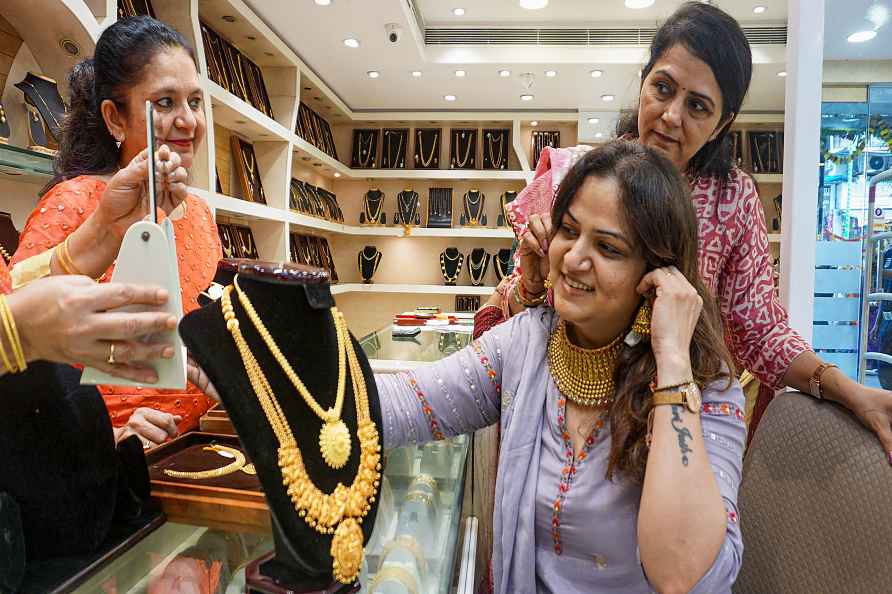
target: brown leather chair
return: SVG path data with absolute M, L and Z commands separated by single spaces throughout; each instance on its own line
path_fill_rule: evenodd
M 745 458 L 739 501 L 740 522 L 745 546 L 743 565 L 734 588 L 734 594 L 821 594 L 828 593 L 887 594 L 892 592 L 892 469 L 876 437 L 850 413 L 836 404 L 820 401 L 800 393 L 780 394 L 768 407 Z

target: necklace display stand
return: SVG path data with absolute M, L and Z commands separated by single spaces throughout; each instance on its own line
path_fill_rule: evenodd
M 360 213 L 358 222 L 362 225 L 386 225 L 386 214 L 384 211 L 384 200 L 386 196 L 383 192 L 376 188 L 373 188 L 366 192 L 363 201 L 363 209 Z
M 36 109 L 53 139 L 57 142 L 61 139 L 61 132 L 62 122 L 67 110 L 54 80 L 33 73 L 28 71 L 25 79 L 14 85 L 22 91 L 27 105 Z
M 441 138 L 441 129 L 416 129 L 415 136 L 414 165 L 415 169 L 439 169 L 439 162 Z
M 504 191 L 500 198 L 500 213 L 497 219 L 497 226 L 511 226 L 507 206 L 510 203 L 517 197 L 517 191 Z
M 431 228 L 452 228 L 452 188 L 435 188 L 431 187 L 429 190 L 429 197 L 427 227 Z
M 460 217 L 460 225 L 463 226 L 475 227 L 487 225 L 487 217 L 485 211 L 485 194 L 476 189 L 472 189 L 464 194 L 462 213 Z
M 508 248 L 504 248 L 499 250 L 493 259 L 494 261 L 494 267 L 497 279 L 499 282 L 511 273 L 511 250 Z
M 377 159 L 379 130 L 375 129 L 356 129 L 353 133 L 353 146 L 351 164 L 352 168 L 368 169 L 376 167 Z
M 421 222 L 420 215 L 420 201 L 418 193 L 408 188 L 397 195 L 397 209 L 394 215 L 394 224 L 408 226 L 420 226 Z
M 224 319 L 220 300 L 187 315 L 179 326 L 185 344 L 218 391 L 248 458 L 253 462 L 270 510 L 275 552 L 269 559 L 259 561 L 248 585 L 256 584 L 257 591 L 306 593 L 310 592 L 345 593 L 355 591 L 355 586 L 336 583 L 332 574 L 331 536 L 318 533 L 297 511 L 285 488 L 279 462 L 279 441 L 250 383 L 243 360 Z M 323 271 L 298 265 L 224 260 L 220 266 L 238 270 L 238 282 L 283 355 L 323 410 L 335 405 L 339 362 L 337 335 L 330 310 L 334 303 L 329 288 L 329 276 Z M 339 483 L 349 487 L 359 471 L 360 448 L 357 433 L 356 397 L 348 371 L 341 417 L 350 434 L 350 455 L 345 465 L 337 470 L 327 465 L 320 452 L 319 435 L 323 422 L 301 397 L 250 321 L 234 290 L 231 303 L 245 341 L 267 379 L 274 397 L 292 431 L 309 479 L 322 493 L 332 494 Z M 371 420 L 380 430 L 382 419 L 374 377 L 361 347 L 350 337 L 366 386 Z M 360 526 L 366 543 L 375 523 L 377 503 L 373 504 Z
M 401 169 L 406 167 L 406 156 L 409 134 L 409 129 L 383 129 L 381 168 L 397 168 Z
M 503 170 L 507 169 L 508 161 L 508 157 L 510 153 L 509 136 L 509 129 L 483 129 L 484 144 L 483 149 L 483 169 L 488 170 Z
M 448 286 L 454 286 L 461 272 L 464 261 L 464 256 L 459 252 L 458 248 L 452 247 L 448 247 L 439 255 L 441 271 L 444 279 L 444 284 Z
M 475 248 L 468 254 L 469 272 L 472 286 L 479 286 L 483 284 L 487 273 L 490 260 L 490 255 L 482 248 Z
M 533 158 L 532 168 L 535 170 L 542 151 L 547 147 L 555 148 L 560 146 L 560 131 L 533 131 L 531 136 L 532 152 L 532 160 Z
M 252 144 L 232 135 L 231 140 L 231 146 L 234 166 L 244 199 L 256 203 L 266 204 L 266 199 L 261 177 L 259 164 Z
M 453 129 L 451 134 L 450 153 L 450 164 L 452 169 L 476 169 L 477 138 L 477 129 Z
M 358 253 L 357 262 L 359 271 L 364 283 L 368 284 L 372 283 L 372 279 L 381 261 L 382 255 L 376 246 L 366 246 Z

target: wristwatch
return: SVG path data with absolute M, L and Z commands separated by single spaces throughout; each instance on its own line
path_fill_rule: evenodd
M 689 382 L 681 385 L 664 388 L 657 388 L 653 393 L 652 397 L 654 406 L 667 405 L 683 405 L 689 412 L 699 415 L 702 401 L 701 391 L 695 382 Z

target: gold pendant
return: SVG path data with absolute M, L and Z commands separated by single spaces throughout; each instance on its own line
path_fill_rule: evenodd
M 351 584 L 358 578 L 364 556 L 364 549 L 363 544 L 364 536 L 359 524 L 355 519 L 349 518 L 342 521 L 338 526 L 333 537 L 330 550 L 333 561 L 333 575 L 340 583 Z
M 335 469 L 339 469 L 343 467 L 349 458 L 351 449 L 351 440 L 349 431 L 342 419 L 335 422 L 326 422 L 320 431 L 319 438 L 319 445 L 323 458 L 328 465 Z

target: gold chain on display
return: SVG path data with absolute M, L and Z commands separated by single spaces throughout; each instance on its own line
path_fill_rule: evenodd
M 481 260 L 475 264 L 472 251 L 469 257 L 469 272 L 473 284 L 478 285 L 481 283 L 486 272 L 484 266 L 486 262 L 486 253 L 484 250 Z
M 364 201 L 364 210 L 366 217 L 366 222 L 369 223 L 373 222 L 378 223 L 383 210 L 384 198 L 383 194 L 379 197 L 374 216 L 372 216 L 371 209 L 371 201 L 367 192 Z
M 422 166 L 426 168 L 430 166 L 434 159 L 434 154 L 435 154 L 438 141 L 438 132 L 434 132 L 433 140 L 430 153 L 427 159 L 424 158 L 423 149 L 424 149 L 422 141 L 422 133 L 419 129 L 417 133 L 419 147 L 418 148 L 419 155 L 421 159 Z
M 465 192 L 463 203 L 464 201 L 464 208 L 469 225 L 476 226 L 478 224 L 483 207 L 482 200 L 483 196 L 480 192 L 476 192 L 477 200 L 475 201 L 471 200 L 471 195 L 474 191 Z M 477 217 L 471 217 L 471 207 L 472 205 L 477 207 L 476 211 Z
M 448 283 L 454 283 L 460 274 L 463 262 L 463 258 L 460 252 L 454 257 L 450 257 L 445 252 L 441 252 L 440 257 L 441 271 L 445 281 Z M 447 259 L 451 262 L 458 262 L 454 275 L 448 275 L 446 268 L 446 263 Z
M 338 379 L 335 406 L 326 411 L 315 399 L 282 353 L 246 295 L 239 285 L 237 276 L 234 283 L 240 302 L 264 342 L 284 372 L 308 406 L 324 423 L 319 435 L 319 445 L 324 460 L 331 467 L 337 469 L 342 468 L 349 458 L 351 443 L 350 433 L 345 423 L 341 420 L 341 416 L 345 394 L 346 357 L 339 344 L 338 359 Z M 333 321 L 336 317 L 336 310 L 332 309 Z
M 404 135 L 399 132 L 399 143 L 396 154 L 392 162 L 387 164 L 391 167 L 395 167 L 398 160 L 399 160 L 400 154 L 402 150 L 404 139 Z M 387 142 L 387 152 L 388 160 L 390 160 L 390 149 L 392 145 L 391 140 L 392 136 L 396 134 L 396 132 L 386 131 L 385 134 Z
M 361 168 L 368 168 L 369 164 L 373 163 L 374 156 L 372 149 L 375 137 L 374 131 L 369 131 L 368 143 L 365 149 L 362 148 L 363 138 L 363 133 L 359 131 L 359 136 L 358 147 L 360 151 L 358 162 Z M 367 156 L 363 159 L 363 155 Z
M 419 204 L 418 195 L 415 191 L 409 192 L 400 192 L 397 197 L 398 201 L 398 207 L 399 213 L 402 219 L 402 224 L 406 226 L 413 225 L 417 212 Z M 403 200 L 404 194 L 409 194 L 409 200 Z
M 614 383 L 613 374 L 617 358 L 623 343 L 623 335 L 619 336 L 609 344 L 597 349 L 584 349 L 570 343 L 566 330 L 566 322 L 562 320 L 549 338 L 548 351 L 548 362 L 551 373 L 560 392 L 570 400 L 579 405 L 589 407 L 599 407 L 611 404 L 614 396 Z
M 337 335 L 339 352 L 346 352 L 354 392 L 360 447 L 360 460 L 356 476 L 348 488 L 340 482 L 332 493 L 324 493 L 313 483 L 304 466 L 301 453 L 284 413 L 263 371 L 241 333 L 231 299 L 233 284 L 225 288 L 221 302 L 224 319 L 242 358 L 249 381 L 279 443 L 278 462 L 286 489 L 295 509 L 310 527 L 322 534 L 333 534 L 330 552 L 333 559 L 333 575 L 339 581 L 346 584 L 352 583 L 358 575 L 364 558 L 364 536 L 360 525 L 375 499 L 380 482 L 380 447 L 378 430 L 371 418 L 365 380 L 342 315 L 335 307 L 331 309 Z
M 490 132 L 489 140 L 490 141 L 487 146 L 491 165 L 496 169 L 500 168 L 501 166 L 504 153 L 504 138 L 501 133 L 497 134 Z M 498 136 L 499 152 L 498 160 L 494 159 L 493 150 L 493 145 L 496 141 L 496 136 Z
M 164 474 L 173 478 L 192 479 L 196 480 L 221 477 L 238 471 L 244 468 L 246 463 L 246 457 L 242 452 L 234 448 L 215 444 L 215 445 L 204 447 L 203 450 L 208 451 L 228 453 L 234 457 L 234 461 L 222 467 L 203 471 L 179 471 L 167 469 L 163 470 Z
M 20 84 L 26 85 L 33 89 L 34 93 L 40 100 L 46 108 L 49 115 L 57 127 L 61 127 L 61 125 L 50 107 L 47 103 L 45 99 L 41 96 L 38 89 L 34 85 L 24 79 Z M 52 82 L 55 84 L 55 81 L 41 77 Z
M 456 167 L 463 168 L 468 164 L 472 142 L 472 136 L 468 133 L 468 140 L 464 157 L 459 162 L 458 155 L 460 151 L 460 138 L 465 138 L 465 133 L 462 131 L 460 135 L 456 131 L 455 138 L 455 145 L 456 149 L 455 162 Z

